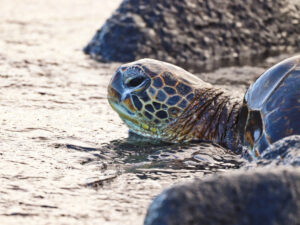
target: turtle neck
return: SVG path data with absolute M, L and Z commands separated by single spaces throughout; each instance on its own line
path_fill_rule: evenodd
M 209 87 L 205 88 L 196 89 L 194 99 L 182 115 L 178 118 L 174 124 L 166 129 L 171 130 L 173 134 L 172 139 L 183 140 L 198 140 L 211 141 L 239 153 L 242 142 L 239 140 L 238 129 L 238 119 L 243 101 L 239 98 L 233 96 L 227 91 L 213 87 Z

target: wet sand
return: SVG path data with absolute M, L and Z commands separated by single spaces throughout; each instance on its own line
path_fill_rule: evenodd
M 188 146 L 150 146 L 127 140 L 127 129 L 116 114 L 110 108 L 106 99 L 106 87 L 113 72 L 119 65 L 118 63 L 106 64 L 95 62 L 82 53 L 82 49 L 93 35 L 95 31 L 109 16 L 121 1 L 87 0 L 41 1 L 35 0 L 11 1 L 2 2 L 0 9 L 0 122 L 0 165 L 0 219 L 2 224 L 114 224 L 133 225 L 142 224 L 148 206 L 152 199 L 166 187 L 177 183 L 190 181 L 217 172 L 223 172 L 230 168 L 238 168 L 243 161 L 238 157 L 219 147 L 205 143 Z M 241 68 L 233 67 L 225 68 L 206 74 L 197 74 L 203 79 L 230 90 L 241 97 L 249 84 L 265 69 L 246 66 Z

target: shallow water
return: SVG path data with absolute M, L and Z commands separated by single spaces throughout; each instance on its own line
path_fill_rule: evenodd
M 128 136 L 127 128 L 121 121 L 116 113 L 111 110 L 106 99 L 106 88 L 112 74 L 119 64 L 103 64 L 92 61 L 80 51 L 94 33 L 121 1 L 78 0 L 52 1 L 23 0 L 25 1 L 10 0 L 1 5 L 0 34 L 0 161 L 0 218 L 2 224 L 142 224 L 148 205 L 154 197 L 165 188 L 177 183 L 190 181 L 210 174 L 224 172 L 241 167 L 245 161 L 240 157 L 216 145 L 208 143 L 197 143 L 186 145 L 174 145 L 152 144 Z M 205 74 L 197 74 L 203 79 L 230 90 L 236 95 L 242 96 L 247 87 L 264 69 L 244 66 L 240 68 L 232 67 Z

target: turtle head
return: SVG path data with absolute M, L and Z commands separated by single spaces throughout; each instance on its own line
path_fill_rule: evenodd
M 114 74 L 108 87 L 108 100 L 113 109 L 116 111 L 132 132 L 136 133 L 143 136 L 150 137 L 170 142 L 178 142 L 178 140 L 174 140 L 172 132 L 177 132 L 169 129 L 187 109 L 193 100 L 195 95 L 195 89 L 197 85 L 203 81 L 186 71 L 176 66 L 163 62 L 151 59 L 144 59 L 120 66 Z

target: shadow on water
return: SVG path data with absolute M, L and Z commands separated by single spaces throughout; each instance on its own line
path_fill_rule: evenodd
M 160 173 L 167 174 L 190 173 L 203 172 L 205 175 L 230 169 L 237 169 L 244 165 L 245 161 L 242 157 L 218 145 L 207 142 L 196 142 L 185 144 L 173 144 L 161 142 L 152 139 L 148 139 L 132 134 L 127 138 L 114 140 L 108 143 L 104 143 L 99 147 L 87 147 L 71 143 L 63 144 L 65 148 L 89 153 L 92 155 L 80 163 L 83 165 L 99 165 L 99 161 L 104 175 L 106 171 L 114 171 L 116 172 L 103 177 L 85 185 L 95 188 L 102 187 L 105 183 L 109 183 L 120 175 L 126 173 L 134 173 L 141 179 L 157 179 L 152 175 Z
M 183 144 L 173 144 L 156 141 L 158 140 L 149 139 L 130 133 L 128 138 L 122 139 L 116 139 L 97 148 L 87 147 L 71 144 L 65 144 L 66 148 L 74 150 L 92 153 L 95 157 L 95 160 L 110 160 L 117 164 L 123 165 L 127 168 L 130 167 L 163 168 L 199 170 L 227 169 L 231 168 L 234 169 L 239 168 L 245 162 L 240 155 L 237 155 L 230 151 L 218 145 L 208 142 L 195 142 Z

